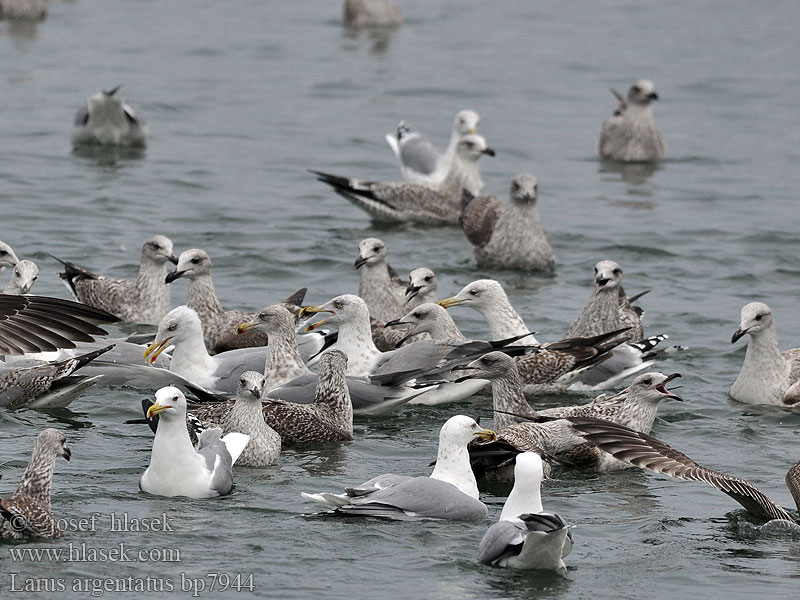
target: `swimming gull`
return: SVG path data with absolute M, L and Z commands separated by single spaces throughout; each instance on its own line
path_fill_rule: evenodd
M 156 401 L 148 410 L 148 418 L 155 414 L 160 416 L 153 444 L 149 465 L 140 479 L 139 488 L 146 493 L 162 496 L 185 496 L 195 498 L 208 498 L 229 494 L 233 487 L 232 467 L 248 443 L 250 436 L 232 431 L 223 437 L 221 428 L 206 429 L 199 435 L 196 447 L 192 445 L 186 426 L 186 400 L 184 394 L 175 387 L 164 387 L 155 393 Z
M 253 319 L 255 313 L 238 310 L 225 311 L 217 297 L 211 275 L 212 262 L 208 254 L 200 249 L 191 249 L 182 252 L 178 259 L 176 269 L 167 275 L 166 282 L 170 283 L 180 278 L 188 278 L 190 282 L 186 305 L 196 311 L 201 320 L 205 344 L 209 352 L 214 353 L 240 348 L 268 345 L 268 337 L 262 331 L 249 331 L 243 335 L 236 335 L 237 324 Z M 306 288 L 302 288 L 283 301 L 287 308 L 297 314 L 306 292 Z M 305 342 L 310 342 L 313 338 L 307 338 Z
M 460 223 L 467 238 L 473 246 L 475 256 L 479 266 L 530 271 L 553 271 L 555 257 L 547 234 L 542 225 L 537 203 L 538 197 L 538 183 L 534 176 L 522 173 L 512 181 L 510 189 L 510 203 L 504 204 L 493 196 L 474 196 L 467 191 L 463 195 Z
M 139 269 L 135 280 L 114 279 L 93 273 L 55 257 L 66 269 L 58 274 L 77 301 L 105 310 L 117 316 L 124 322 L 156 325 L 171 308 L 170 291 L 164 280 L 167 271 L 165 265 L 167 261 L 177 263 L 171 240 L 162 235 L 154 235 L 143 243 Z
M 391 0 L 345 0 L 343 6 L 343 21 L 344 25 L 352 27 L 396 27 L 402 24 L 402 17 L 396 4 Z
M 72 141 L 74 145 L 93 145 L 116 146 L 145 147 L 147 130 L 144 118 L 140 111 L 116 95 L 121 86 L 118 86 L 108 91 L 102 91 L 88 97 L 78 110 L 74 122 Z
M 96 358 L 112 349 L 113 345 L 92 352 L 55 362 L 25 361 L 6 366 L 0 363 L 0 407 L 11 409 L 27 408 L 62 407 L 66 406 L 86 389 L 99 380 L 100 376 L 92 376 L 72 375 L 76 371 Z
M 369 309 L 370 316 L 378 321 L 385 322 L 398 317 L 404 313 L 405 291 L 409 283 L 401 279 L 386 261 L 387 252 L 385 243 L 377 238 L 366 238 L 359 243 L 359 254 L 354 263 L 354 268 L 360 272 L 358 294 L 366 303 Z
M 543 569 L 558 570 L 566 568 L 563 560 L 572 550 L 573 542 L 569 527 L 558 514 L 543 512 L 540 488 L 544 473 L 542 459 L 537 453 L 526 452 L 516 456 L 514 471 L 514 486 L 505 503 L 498 522 L 490 527 L 482 539 L 479 548 L 479 560 L 485 564 L 522 569 Z
M 409 277 L 409 282 L 405 292 L 406 310 L 410 309 L 425 303 L 438 303 L 438 280 L 436 274 L 430 269 L 425 267 L 421 267 L 411 271 Z
M 24 21 L 39 21 L 45 18 L 46 14 L 46 4 L 44 0 L 0 0 L 0 18 Z
M 66 437 L 64 432 L 48 427 L 38 434 L 30 461 L 14 493 L 7 498 L 0 499 L 0 539 L 20 539 L 32 537 L 51 538 L 61 537 L 62 533 L 57 520 L 53 516 L 51 510 L 51 489 L 56 457 L 61 456 L 69 461 L 72 453 L 66 444 Z
M 739 374 L 730 389 L 730 396 L 737 401 L 750 404 L 770 404 L 782 406 L 791 406 L 800 402 L 800 386 L 797 385 L 800 380 L 800 348 L 780 352 L 772 312 L 766 304 L 759 302 L 753 302 L 744 306 L 741 310 L 739 326 L 734 333 L 731 339 L 732 344 L 745 335 L 750 335 L 744 360 Z
M 3 291 L 4 294 L 17 295 L 27 294 L 38 278 L 39 274 L 39 268 L 33 261 L 27 260 L 21 260 L 13 267 L 11 277 Z
M 620 103 L 616 111 L 603 124 L 598 144 L 598 153 L 603 159 L 627 162 L 654 161 L 664 158 L 665 150 L 662 138 L 654 123 L 651 103 L 659 98 L 651 81 L 643 79 L 632 85 L 628 92 L 627 101 L 615 90 L 611 90 Z
M 684 480 L 701 481 L 721 491 L 731 497 L 755 517 L 772 520 L 766 524 L 781 526 L 800 533 L 799 522 L 786 510 L 772 500 L 758 488 L 746 480 L 701 466 L 684 454 L 667 444 L 645 433 L 637 431 L 620 424 L 589 418 L 574 417 L 568 419 L 576 431 L 601 450 L 628 464 Z M 800 512 L 800 460 L 788 470 L 785 480 L 797 507 Z
M 408 183 L 384 183 L 354 179 L 312 170 L 319 180 L 330 185 L 334 191 L 366 212 L 375 220 L 393 223 L 417 223 L 427 225 L 457 225 L 461 209 L 462 190 L 466 188 L 473 194 L 479 194 L 483 186 L 478 167 L 478 159 L 485 154 L 494 156 L 494 151 L 487 147 L 484 138 L 476 135 L 466 135 L 456 145 L 456 157 L 447 176 L 440 186 L 432 187 L 424 184 Z
M 458 112 L 454 118 L 451 136 L 446 150 L 440 154 L 433 146 L 428 139 L 417 132 L 411 131 L 405 121 L 401 121 L 398 125 L 396 134 L 386 134 L 385 139 L 398 159 L 403 179 L 413 183 L 422 183 L 435 186 L 439 185 L 445 180 L 455 155 L 456 146 L 458 142 L 464 135 L 475 134 L 480 118 L 475 111 L 465 109 Z
M 354 488 L 346 488 L 344 494 L 322 493 L 315 494 L 301 493 L 302 498 L 335 508 L 333 512 L 350 516 L 369 516 L 400 520 L 437 519 L 458 520 L 481 520 L 487 516 L 487 508 L 480 500 L 476 481 L 470 465 L 467 445 L 474 439 L 494 440 L 494 432 L 481 428 L 472 418 L 462 415 L 457 415 L 449 419 L 441 428 L 436 465 L 430 477 L 415 477 L 391 474 L 380 475 Z
M 0 273 L 6 267 L 12 267 L 16 265 L 19 261 L 19 260 L 13 250 L 9 245 L 4 242 L 0 241 Z

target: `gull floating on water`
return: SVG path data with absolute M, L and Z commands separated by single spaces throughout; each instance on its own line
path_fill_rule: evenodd
M 6 286 L 3 291 L 4 294 L 17 295 L 27 294 L 38 278 L 39 274 L 39 268 L 32 260 L 21 260 L 13 267 L 11 276 Z
M 659 98 L 651 81 L 642 79 L 630 87 L 626 101 L 619 92 L 612 89 L 612 93 L 620 101 L 617 110 L 603 124 L 598 144 L 598 154 L 604 159 L 627 162 L 650 161 L 662 159 L 665 153 L 664 143 L 654 123 L 651 103 Z
M 800 352 L 798 348 L 780 352 L 772 312 L 766 304 L 759 302 L 752 302 L 741 308 L 740 323 L 731 339 L 732 344 L 745 335 L 750 335 L 744 360 L 739 374 L 730 389 L 730 396 L 737 401 L 750 404 L 769 404 L 781 406 L 791 406 L 800 403 Z
M 124 322 L 156 325 L 171 308 L 170 291 L 164 280 L 166 273 L 166 261 L 177 263 L 171 240 L 162 235 L 154 235 L 143 244 L 139 269 L 135 280 L 114 279 L 96 274 L 55 257 L 66 269 L 58 274 L 77 301 L 105 310 L 117 316 Z
M 11 247 L 4 242 L 0 241 L 0 272 L 6 267 L 13 267 L 19 262 L 18 258 Z
M 544 473 L 542 459 L 537 453 L 525 452 L 516 456 L 514 472 L 514 486 L 506 501 L 499 520 L 488 529 L 479 546 L 479 560 L 483 563 L 520 569 L 543 569 L 558 570 L 566 568 L 563 559 L 572 551 L 573 541 L 569 527 L 558 514 L 543 512 L 540 488 Z
M 510 189 L 510 203 L 504 204 L 494 196 L 474 196 L 466 191 L 463 196 L 460 223 L 467 238 L 474 247 L 474 253 L 479 266 L 534 271 L 553 271 L 555 257 L 547 234 L 542 225 L 537 203 L 538 197 L 538 183 L 534 176 L 522 173 L 512 181 Z
M 386 261 L 387 252 L 385 243 L 377 238 L 366 238 L 359 243 L 359 254 L 354 263 L 354 268 L 360 272 L 358 295 L 365 301 L 369 309 L 370 317 L 378 321 L 385 322 L 398 317 L 404 312 L 405 292 L 409 283 L 402 280 Z
M 30 461 L 14 493 L 9 497 L 0 499 L 0 539 L 20 539 L 32 537 L 51 538 L 61 537 L 62 533 L 57 521 L 51 514 L 51 489 L 56 457 L 61 456 L 70 461 L 71 451 L 66 445 L 66 437 L 63 432 L 49 427 L 37 436 Z
M 401 121 L 398 125 L 396 134 L 386 134 L 385 139 L 398 159 L 403 179 L 413 183 L 420 183 L 437 186 L 443 183 L 449 172 L 455 153 L 458 142 L 464 135 L 475 134 L 480 118 L 475 111 L 465 109 L 457 113 L 454 119 L 452 133 L 447 147 L 444 153 L 439 153 L 433 146 L 428 139 L 419 133 L 409 129 L 405 121 Z
M 84 103 L 77 112 L 75 119 L 72 140 L 74 145 L 95 145 L 144 147 L 146 143 L 146 136 L 147 130 L 144 118 L 140 111 L 116 95 L 121 86 L 118 86 L 108 91 L 102 91 L 88 97 Z
M 186 400 L 182 392 L 174 387 L 165 387 L 156 392 L 156 402 L 149 408 L 147 418 L 158 413 L 159 421 L 153 444 L 150 463 L 140 480 L 139 488 L 146 493 L 162 496 L 185 496 L 195 498 L 208 498 L 230 494 L 233 487 L 232 467 L 248 443 L 250 436 L 233 432 L 222 437 L 222 428 L 205 429 L 199 436 L 196 448 L 192 445 L 186 425 Z
M 46 14 L 46 4 L 44 0 L 0 0 L 0 18 L 5 19 L 32 21 L 39 21 L 45 18 Z
M 441 428 L 436 466 L 430 477 L 415 477 L 391 474 L 380 475 L 354 488 L 346 488 L 344 494 L 322 493 L 315 494 L 301 493 L 303 498 L 334 508 L 334 513 L 352 516 L 369 516 L 400 520 L 437 519 L 458 520 L 481 520 L 487 516 L 487 508 L 480 500 L 476 481 L 470 465 L 467 445 L 473 440 L 479 438 L 489 440 L 494 439 L 494 433 L 480 427 L 472 418 L 462 415 L 458 415 L 449 419 Z

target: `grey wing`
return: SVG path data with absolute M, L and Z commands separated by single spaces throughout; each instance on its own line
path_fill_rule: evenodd
M 794 383 L 800 380 L 800 349 L 791 349 L 781 353 L 781 356 L 791 365 L 789 379 L 790 383 Z
M 465 196 L 462 200 L 462 212 L 459 221 L 468 240 L 475 246 L 483 246 L 490 240 L 496 223 L 503 210 L 502 204 L 495 196 L 482 196 L 470 198 L 465 192 Z
M 318 378 L 317 373 L 309 373 L 295 378 L 288 382 L 280 386 L 269 391 L 267 397 L 297 404 L 308 404 L 313 402 Z
M 491 526 L 486 532 L 481 541 L 479 547 L 479 559 L 481 563 L 490 564 L 503 557 L 509 554 L 518 554 L 527 535 L 527 531 L 522 525 L 509 521 L 499 521 Z
M 623 122 L 623 118 L 620 113 L 615 113 L 603 123 L 600 136 L 598 143 L 598 151 L 602 158 L 613 158 L 615 154 L 621 151 L 627 140 L 622 126 Z
M 198 437 L 198 442 L 196 448 L 197 453 L 205 460 L 207 468 L 212 472 L 210 488 L 217 491 L 219 495 L 227 495 L 233 487 L 232 458 L 224 443 L 221 439 L 222 429 L 218 428 L 211 428 L 203 431 Z
M 415 135 L 409 137 L 400 143 L 400 152 L 399 156 L 400 160 L 405 167 L 418 173 L 428 175 L 432 174 L 436 170 L 440 154 L 424 136 Z
M 215 386 L 218 391 L 235 393 L 239 376 L 246 371 L 264 372 L 268 351 L 268 347 L 254 347 L 233 350 L 212 356 L 217 366 L 213 375 L 218 378 Z

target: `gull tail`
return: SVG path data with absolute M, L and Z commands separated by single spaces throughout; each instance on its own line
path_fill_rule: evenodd
M 50 254 L 48 255 L 63 265 L 65 269 L 64 272 L 59 272 L 58 275 L 63 281 L 75 299 L 79 301 L 76 286 L 77 281 L 85 279 L 99 279 L 98 275 L 84 269 L 70 262 L 62 260 Z
M 250 437 L 249 435 L 236 432 L 231 432 L 221 438 L 232 458 L 232 464 L 235 464 L 237 460 L 249 442 Z

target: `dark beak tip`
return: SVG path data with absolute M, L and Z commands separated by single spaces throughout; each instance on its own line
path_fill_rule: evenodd
M 178 258 L 173 254 L 171 254 L 168 258 L 168 260 L 172 263 L 176 265 L 178 264 Z
M 497 154 L 496 153 L 494 150 L 490 148 L 486 148 L 483 152 L 488 155 L 493 157 Z

